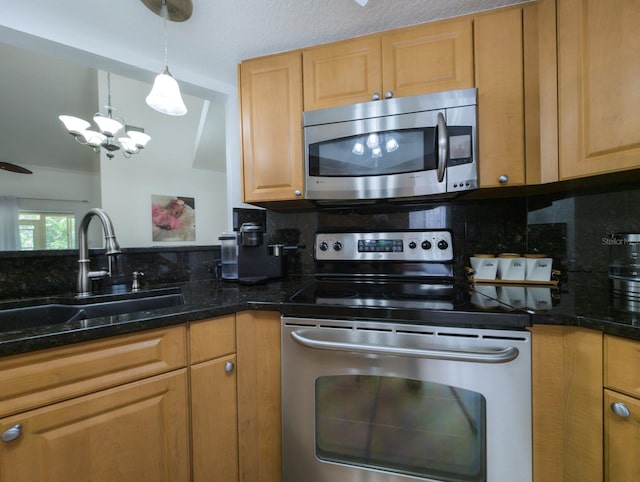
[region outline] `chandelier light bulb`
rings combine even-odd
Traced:
[[[84,131],[90,127],[90,123],[84,120],[77,117],[65,115],[60,115],[58,118],[62,121],[69,133],[75,136],[82,136]]]
[[[105,116],[102,114],[98,113],[92,118],[97,125],[102,133],[108,137],[115,137],[118,131],[124,127],[122,123],[117,120],[110,117]]]
[[[356,142],[353,147],[352,149],[352,153],[359,156],[363,155],[364,151],[364,145],[360,142]]]

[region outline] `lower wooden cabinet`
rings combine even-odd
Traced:
[[[280,323],[280,312],[247,311],[236,314],[237,328],[238,394],[238,413],[240,482],[281,482],[282,477],[281,461],[282,457],[281,434],[281,374]]]
[[[82,481],[103,482],[186,482],[190,481],[187,403],[187,380],[185,368],[173,372],[134,382],[12,416],[0,420],[0,431],[6,435],[10,429],[20,430],[20,435],[13,441],[3,442],[0,452],[0,481],[5,482],[61,482]]]
[[[193,482],[238,482],[238,432],[237,423],[235,314],[191,323],[189,329],[190,349],[191,415]]]
[[[604,459],[605,467],[604,478],[605,482],[613,482],[638,480],[640,472],[640,342],[607,335],[604,340],[604,362],[605,368],[604,387]]]
[[[536,325],[531,328],[532,334],[533,436],[534,482],[602,482],[603,458],[602,452],[603,426],[602,414],[603,336],[599,331],[573,326]],[[621,482],[634,479],[617,479]]]
[[[247,311],[167,328],[114,337],[0,359],[0,434],[0,482],[189,482],[281,482],[281,441],[280,312]]]

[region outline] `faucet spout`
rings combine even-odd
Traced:
[[[79,257],[79,266],[77,284],[77,297],[83,297],[90,296],[91,292],[91,280],[93,279],[106,277],[111,275],[111,257],[122,252],[117,241],[114,228],[111,220],[104,210],[97,208],[93,208],[87,212],[81,221],[78,231]],[[88,227],[93,217],[97,217],[101,221],[105,237],[105,253],[109,258],[109,271],[102,270],[96,271],[90,271],[89,265],[90,261],[89,257],[88,240]]]

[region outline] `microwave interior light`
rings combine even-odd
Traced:
[[[363,155],[364,151],[364,145],[360,142],[356,142],[353,147],[352,149],[352,153],[359,156]]]
[[[369,149],[373,149],[379,146],[379,139],[377,134],[375,133],[370,133],[367,138],[366,144]]]

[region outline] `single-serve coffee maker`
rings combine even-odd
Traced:
[[[256,222],[244,222],[237,231],[224,233],[218,238],[221,242],[221,262],[217,277],[222,280],[229,281],[235,281],[245,284],[259,284],[268,280],[283,277],[286,273],[286,252],[298,250],[298,246],[287,246],[279,244],[268,245],[264,242],[265,226]]]

